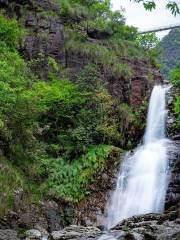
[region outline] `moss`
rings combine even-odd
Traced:
[[[46,10],[46,12],[43,8],[42,11],[40,13],[41,16],[48,18],[51,17],[49,18],[56,17],[54,18],[59,17],[60,13],[58,14],[57,12],[50,10]]]

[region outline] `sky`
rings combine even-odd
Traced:
[[[141,30],[143,30],[164,26],[174,24],[180,24],[180,15],[175,17],[167,10],[165,6],[167,1],[163,0],[155,0],[157,6],[156,10],[151,11],[153,12],[146,11],[141,3],[134,3],[133,1],[127,0],[111,0],[113,9],[116,10],[121,9],[121,7],[125,8],[125,12],[124,14],[126,18],[126,23],[133,26],[137,27]],[[169,31],[164,31],[156,34],[159,38],[161,38],[166,35]]]

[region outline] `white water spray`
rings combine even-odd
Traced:
[[[165,198],[167,187],[167,172],[168,160],[166,148],[168,141],[165,137],[165,121],[166,117],[165,98],[166,88],[159,86],[155,86],[151,95],[148,114],[146,131],[144,137],[144,143],[136,149],[134,153],[125,157],[119,173],[115,192],[113,194],[111,203],[108,209],[107,226],[108,229],[114,226],[121,220],[138,214],[155,213],[161,213],[164,209]]]

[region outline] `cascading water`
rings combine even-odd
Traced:
[[[155,86],[152,92],[150,100],[147,122],[147,126],[142,145],[136,149],[134,153],[126,155],[120,170],[115,191],[113,194],[111,203],[108,209],[107,222],[107,227],[108,229],[114,226],[121,220],[135,215],[149,213],[159,213],[163,211],[167,186],[167,172],[168,162],[167,151],[166,151],[169,140],[165,138],[165,121],[166,117],[165,98],[166,88],[159,86]]]

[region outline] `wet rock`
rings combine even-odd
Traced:
[[[19,238],[17,236],[17,232],[13,230],[9,229],[4,229],[6,230],[0,230],[0,240],[19,240]]]
[[[82,240],[91,239],[96,239],[99,235],[100,237],[101,232],[98,228],[92,227],[85,227],[73,225],[71,226],[66,228],[60,231],[56,231],[52,232],[51,236],[53,240],[69,239],[73,240],[74,239]]]
[[[58,205],[56,202],[52,201],[48,201],[44,203],[44,210],[48,224],[48,229],[50,232],[58,230],[63,228],[64,226],[63,219],[61,218],[59,210]]]
[[[46,229],[45,229],[38,225],[35,225],[35,228],[37,231],[38,229],[41,234],[43,236],[41,237],[48,238],[49,234]]]
[[[172,105],[174,100],[173,96],[169,96],[168,99],[167,103],[169,106]]]
[[[64,204],[63,208],[64,214],[64,218],[65,224],[66,226],[71,225],[74,223],[73,221],[75,217],[75,207],[74,205],[70,203],[65,203],[67,204]]]
[[[34,240],[37,239],[37,240],[41,239],[42,234],[41,233],[40,231],[35,229],[32,229],[27,231],[26,230],[25,234],[27,238],[25,239],[32,240],[30,239]]]
[[[5,229],[9,229],[11,226],[10,227],[10,222],[8,221],[6,217],[2,217],[1,219],[0,217],[0,228],[1,230]]]
[[[118,235],[118,233],[122,233],[123,229],[126,229],[126,235],[122,238],[118,238],[121,239],[128,239],[132,240],[136,239],[141,240],[171,240],[171,239],[175,240],[179,240],[180,238],[180,222],[179,224],[180,211],[179,207],[176,206],[163,214],[150,214],[135,216],[122,221],[116,226],[111,230],[109,234],[113,235],[114,237]]]
[[[169,183],[167,192],[166,197],[166,209],[168,209],[170,207],[175,205],[180,202],[180,186],[179,188],[180,180],[180,151],[179,153],[180,145],[180,141],[174,141],[168,149],[169,165]]]
[[[42,210],[42,205],[38,206],[34,205],[35,204],[27,205],[23,204],[23,201],[21,204],[21,209],[17,209],[18,215],[18,219],[14,220],[12,223],[14,228],[18,228],[18,227],[27,229],[31,228],[34,229],[35,225],[38,225],[45,229],[48,229],[48,222],[45,214]]]
[[[171,208],[169,207],[176,206],[180,201],[180,153],[179,148],[180,150],[180,137],[179,130],[177,126],[177,120],[175,114],[174,116],[173,105],[175,100],[175,96],[178,95],[178,90],[173,87],[171,87],[168,92],[167,95],[168,114],[167,121],[167,134],[169,138],[173,140],[172,144],[168,147],[169,167],[169,183],[167,192],[166,197],[166,206],[165,204],[166,209]]]
[[[109,233],[105,234],[101,236],[102,240],[112,240],[110,239],[115,240],[115,239],[118,240],[144,240],[143,235],[140,234],[135,232],[119,231],[112,231]]]

